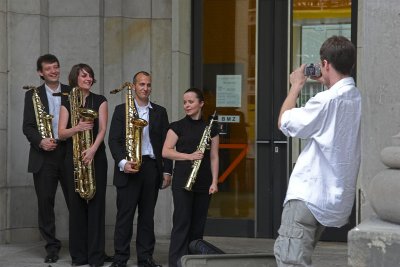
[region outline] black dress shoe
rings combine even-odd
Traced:
[[[156,264],[152,258],[148,258],[148,259],[141,261],[138,262],[138,267],[162,267],[162,265]]]
[[[128,265],[126,263],[118,262],[114,262],[109,266],[112,267],[125,267]]]
[[[113,262],[114,260],[114,256],[109,256],[106,254],[105,253],[104,262]]]
[[[58,261],[59,257],[56,253],[51,253],[49,254],[48,254],[45,258],[44,262],[47,263],[54,263]]]

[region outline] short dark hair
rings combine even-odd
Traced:
[[[148,72],[144,71],[140,71],[136,73],[133,78],[133,84],[136,84],[137,80],[137,76],[140,74],[145,75],[143,76],[151,77],[151,76]]]
[[[69,84],[71,87],[75,87],[78,86],[78,79],[79,73],[81,70],[85,70],[90,76],[93,80],[92,85],[96,82],[94,72],[92,68],[88,65],[83,63],[78,63],[80,64],[77,64],[72,67],[68,77]]]
[[[51,54],[47,54],[40,56],[37,60],[37,71],[42,71],[43,66],[41,65],[44,63],[53,64],[51,63],[57,62],[58,66],[60,66],[60,65],[59,61],[57,57]],[[44,79],[41,75],[41,79],[45,80]]]
[[[332,36],[325,41],[322,45],[320,49],[320,54],[321,60],[327,60],[333,66],[335,70],[342,74],[346,75],[350,75],[351,71],[354,66],[356,58],[356,52],[354,44],[346,38],[342,36]]]
[[[197,98],[198,98],[200,102],[204,102],[204,96],[203,92],[200,89],[193,87],[188,89],[184,92],[184,94],[187,93],[191,92],[195,93]]]

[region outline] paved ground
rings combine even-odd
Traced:
[[[42,241],[37,243],[12,244],[0,245],[0,267],[49,267],[50,264],[45,264],[43,261],[45,254]],[[234,238],[220,237],[206,237],[205,239],[220,248],[227,253],[272,253],[274,240],[267,239]],[[319,242],[314,255],[313,262],[315,267],[342,267],[347,266],[347,243],[323,242]],[[167,265],[167,260],[169,240],[157,240],[156,248],[154,256],[156,261],[166,267]],[[65,243],[60,253],[60,260],[56,263],[50,265],[53,267],[59,267],[70,266],[71,262],[67,247],[67,243]],[[107,241],[106,246],[106,252],[113,255],[113,246],[112,241]],[[129,267],[137,266],[136,261],[135,254],[132,250],[131,259],[128,263]],[[105,266],[110,266],[108,262]]]

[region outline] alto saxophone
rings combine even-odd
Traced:
[[[88,201],[94,197],[96,190],[94,167],[94,161],[93,161],[87,165],[83,162],[82,152],[90,148],[93,142],[93,130],[86,130],[72,135],[73,149],[73,162],[74,174],[75,192],[79,193],[80,197]],[[74,87],[69,94],[70,110],[70,119],[72,127],[76,126],[82,118],[83,121],[93,121],[98,117],[98,113],[94,110],[82,107],[83,103],[83,91],[78,87]]]
[[[48,114],[46,113],[44,105],[42,103],[38,93],[38,88],[34,86],[23,86],[23,89],[28,90],[32,90],[32,99],[35,115],[38,131],[42,138],[54,138],[52,126],[52,123],[53,115]]]
[[[215,117],[216,111],[215,111],[208,125],[203,132],[199,145],[198,145],[196,150],[202,152],[203,154],[205,150],[209,148],[209,144],[211,139],[211,132],[212,124],[216,121]],[[192,191],[192,187],[194,184],[196,180],[198,173],[202,160],[203,159],[198,159],[200,160],[194,160],[192,165],[192,169],[188,179],[187,180],[184,189],[188,191]]]
[[[126,158],[127,161],[132,161],[136,162],[132,169],[139,170],[142,163],[142,136],[143,128],[149,124],[146,120],[139,118],[139,116],[134,103],[132,84],[126,81],[120,88],[115,89],[110,92],[111,94],[115,94],[127,88],[127,93],[125,97],[125,103],[126,101],[125,110],[125,136]]]

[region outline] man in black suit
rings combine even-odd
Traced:
[[[137,258],[139,267],[151,267],[162,266],[156,264],[153,259],[155,241],[154,226],[154,212],[159,188],[168,187],[171,181],[172,161],[162,158],[162,148],[169,125],[166,109],[148,100],[151,93],[151,75],[144,71],[140,71],[133,77],[133,89],[135,93],[134,101],[139,117],[148,121],[149,125],[143,128],[142,141],[142,164],[139,171],[134,170],[135,162],[126,160],[125,135],[125,104],[118,105],[115,109],[111,123],[109,137],[109,146],[115,162],[114,181],[117,191],[117,213],[114,238],[115,257],[112,267],[125,267],[130,256],[130,246],[133,230],[133,223],[136,207],[138,207],[138,213],[136,243]]]
[[[45,258],[45,263],[50,263],[57,262],[61,243],[56,237],[54,205],[57,188],[59,181],[68,207],[67,184],[63,173],[63,165],[65,154],[65,146],[63,142],[58,142],[58,123],[61,98],[53,95],[52,93],[69,92],[69,86],[59,83],[60,71],[60,67],[58,59],[54,55],[46,54],[38,58],[37,63],[37,71],[44,83],[38,89],[38,94],[47,114],[53,115],[52,126],[54,138],[43,138],[38,129],[32,97],[34,91],[30,90],[25,93],[25,100],[23,120],[23,132],[30,143],[30,147],[28,167],[28,172],[33,173],[34,185],[38,202],[38,219],[39,229],[42,236],[46,243],[45,247],[47,254]]]

